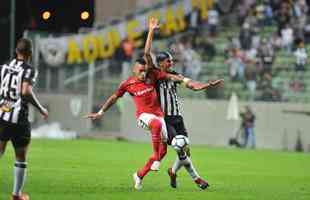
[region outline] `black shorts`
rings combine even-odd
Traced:
[[[182,116],[165,116],[165,120],[168,134],[168,142],[166,142],[170,145],[173,138],[174,137],[177,135],[183,135],[187,137],[188,137],[188,134],[185,127],[184,121]]]
[[[29,122],[24,124],[15,124],[6,122],[2,120],[0,120],[0,141],[7,141],[11,140],[12,144],[13,144],[14,148],[19,148],[27,146],[30,142],[31,138],[31,127]]]

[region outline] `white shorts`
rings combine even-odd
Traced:
[[[163,117],[159,117],[153,114],[147,113],[143,113],[139,115],[137,122],[139,127],[144,129],[146,130],[150,130],[149,125],[149,124],[153,119],[157,119],[161,122],[162,126],[161,132],[162,134],[163,141],[167,142],[168,135],[165,121]]]

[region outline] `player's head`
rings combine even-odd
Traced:
[[[134,76],[138,78],[139,80],[144,81],[146,78],[146,73],[147,75],[146,68],[146,62],[144,58],[142,57],[137,59],[136,60],[133,68],[133,72]]]
[[[170,67],[172,67],[174,64],[172,55],[167,51],[163,52],[161,52],[157,54],[156,59],[157,62],[159,67],[163,70],[166,71],[168,71]]]
[[[30,40],[25,38],[22,38],[18,40],[16,48],[16,53],[18,58],[21,58],[27,61],[31,58],[32,54],[32,44]]]

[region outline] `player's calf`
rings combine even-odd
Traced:
[[[170,178],[170,186],[173,188],[177,188],[177,179],[176,181],[177,175],[176,174],[172,172],[172,168],[168,168],[168,174]]]
[[[154,171],[159,171],[160,167],[160,147],[162,140],[161,136],[162,126],[161,121],[157,119],[153,119],[149,124],[150,130],[151,128],[152,142],[153,148],[155,160],[152,164],[150,169]]]

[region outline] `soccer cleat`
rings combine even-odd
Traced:
[[[142,188],[142,179],[137,175],[139,174],[135,173],[133,175],[134,184],[134,188],[137,190],[143,189]]]
[[[197,186],[203,190],[208,188],[210,186],[207,181],[206,181],[199,177],[200,178],[195,179],[195,184],[196,182]]]
[[[170,186],[173,188],[177,188],[177,180],[176,182],[177,175],[176,174],[172,172],[172,168],[168,168],[168,171],[167,171],[170,178]]]
[[[28,195],[24,193],[23,192],[20,196],[12,195],[12,200],[30,200],[29,195]]]
[[[160,169],[160,161],[154,161],[151,166],[150,169],[153,171],[159,171]]]

